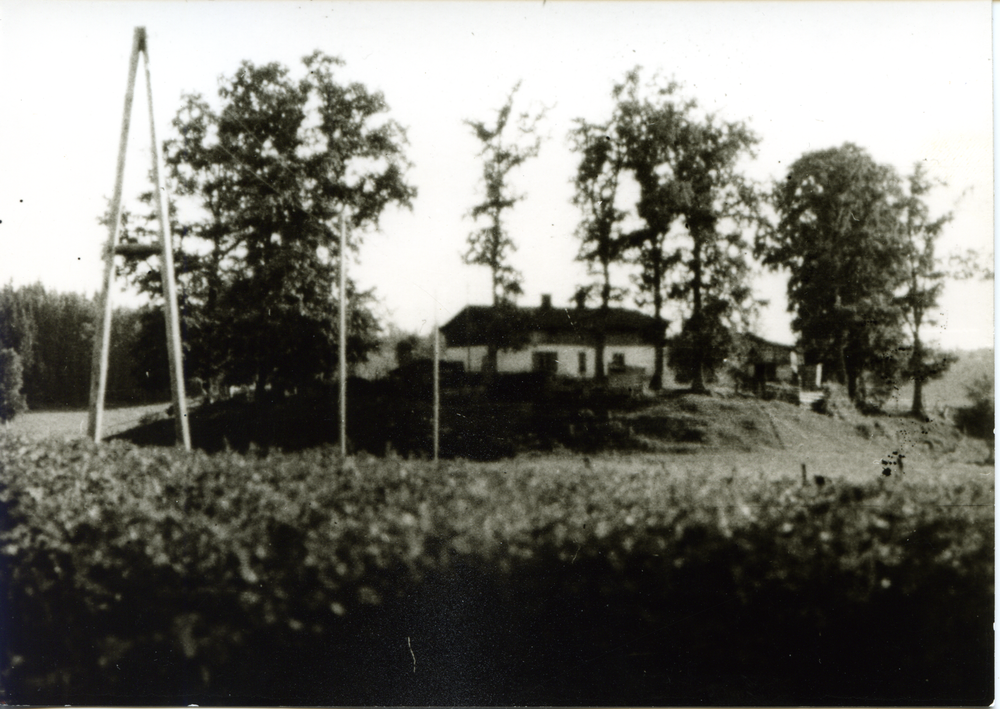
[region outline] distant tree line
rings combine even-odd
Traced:
[[[89,404],[90,379],[97,306],[96,301],[79,294],[50,291],[40,284],[17,287],[9,283],[0,290],[0,352],[8,352],[4,360],[4,391],[20,392],[28,408],[83,407]],[[170,390],[147,385],[146,374],[135,359],[141,331],[141,312],[126,308],[117,308],[113,316],[107,400],[111,404],[129,404],[165,400]],[[8,419],[22,407],[14,406],[15,395],[5,395],[11,414],[2,418]],[[20,371],[20,387],[16,386],[15,365]]]

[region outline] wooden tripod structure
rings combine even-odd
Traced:
[[[191,450],[182,365],[182,354],[168,205],[163,173],[161,150],[156,138],[147,40],[145,27],[137,27],[134,31],[119,148],[108,241],[104,256],[105,266],[98,331],[95,335],[91,377],[90,407],[87,434],[97,442],[101,441],[110,344],[112,309],[112,291],[115,255],[147,257],[159,252],[161,256],[161,279],[165,306],[170,377],[177,444]],[[155,184],[157,209],[159,217],[159,245],[118,245],[122,208],[122,191],[130,122],[139,53],[143,53],[150,125],[153,178]]]

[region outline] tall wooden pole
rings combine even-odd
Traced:
[[[136,28],[134,32],[117,162],[115,183],[110,214],[109,234],[105,252],[105,268],[98,316],[99,320],[95,336],[92,361],[90,403],[88,422],[88,436],[97,442],[101,441],[104,403],[107,381],[112,311],[112,291],[115,251],[120,231],[123,183],[130,122],[139,52],[144,45],[145,32],[143,28]]]
[[[346,346],[347,312],[346,287],[346,220],[342,213],[340,221],[340,254],[339,277],[339,415],[339,434],[342,459],[347,457],[346,419],[347,413],[346,397],[347,379]]]
[[[437,321],[436,308],[437,304],[435,299],[434,347],[433,382],[433,397],[434,401],[433,406],[433,458],[436,463],[439,457],[440,411],[440,376],[439,363],[440,355],[439,330]]]
[[[118,247],[122,207],[122,194],[131,115],[139,53],[143,52],[151,136],[153,177],[157,193],[157,206],[159,218],[163,290],[165,303],[171,383],[177,443],[189,451],[191,446],[183,378],[181,345],[167,196],[163,178],[162,157],[156,137],[146,32],[144,27],[136,27],[134,32],[116,172],[116,178],[110,214],[109,236],[105,251],[105,268],[92,363],[88,436],[99,442],[101,438],[110,346],[114,260]]]
[[[143,33],[143,52],[151,135],[153,179],[157,193],[162,270],[161,277],[163,294],[166,310],[166,322],[171,388],[175,421],[176,442],[187,450],[191,449],[183,371],[183,364],[176,287],[172,249],[172,233],[169,226],[169,205],[163,175],[161,150],[156,136],[149,62],[149,55],[144,29],[140,28]]]

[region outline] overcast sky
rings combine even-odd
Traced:
[[[569,203],[576,160],[565,139],[575,117],[601,121],[611,113],[610,87],[635,65],[676,78],[701,105],[731,120],[746,120],[762,141],[746,173],[762,181],[781,178],[788,165],[805,152],[855,142],[904,173],[923,160],[931,175],[950,183],[931,199],[936,212],[956,210],[940,251],[976,248],[993,258],[993,163],[991,6],[989,2],[736,2],[334,2],[117,2],[0,0],[0,283],[41,282],[57,290],[93,293],[101,286],[100,250],[107,233],[96,221],[112,192],[132,30],[147,27],[158,136],[166,139],[182,93],[198,92],[215,104],[219,76],[232,74],[242,60],[284,63],[300,76],[301,58],[317,48],[347,61],[339,76],[384,92],[392,117],[408,130],[409,179],[419,190],[412,212],[392,210],[383,217],[381,233],[368,234],[353,275],[381,298],[380,315],[408,330],[426,332],[436,316],[443,324],[465,304],[490,302],[489,271],[463,264],[461,258],[472,222],[464,217],[478,197],[477,145],[463,119],[489,120],[519,79],[518,108],[549,106],[541,155],[512,177],[517,189],[527,195],[507,223],[518,248],[512,262],[525,276],[523,304],[535,304],[545,292],[560,306],[586,278],[573,235],[580,213]],[[949,284],[933,336],[947,348],[990,347],[993,343],[993,283]],[[148,121],[141,92],[134,106],[125,195],[143,191],[150,159]],[[781,277],[759,278],[758,295],[772,302],[759,327],[762,335],[791,343]],[[135,302],[128,294],[116,294],[117,302]]]

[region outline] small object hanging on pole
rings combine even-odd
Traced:
[[[114,260],[116,254],[146,257],[158,251],[161,255],[163,290],[165,305],[171,387],[177,444],[190,451],[191,445],[184,386],[181,344],[167,195],[163,175],[161,149],[156,139],[146,28],[137,26],[134,31],[116,171],[116,178],[110,215],[109,235],[105,253],[105,264],[98,324],[93,351],[88,436],[97,442],[101,440],[110,346]],[[150,125],[153,180],[156,187],[160,242],[158,246],[118,245],[122,208],[122,192],[135,81],[140,51],[143,55]]]
[[[346,312],[347,308],[346,289],[346,258],[345,253],[347,240],[346,236],[347,230],[345,216],[341,214],[340,222],[339,267],[339,352],[338,356],[339,372],[339,436],[342,460],[347,458],[347,443],[346,426],[347,408],[346,399],[347,377],[346,354],[346,333],[347,323]]]

